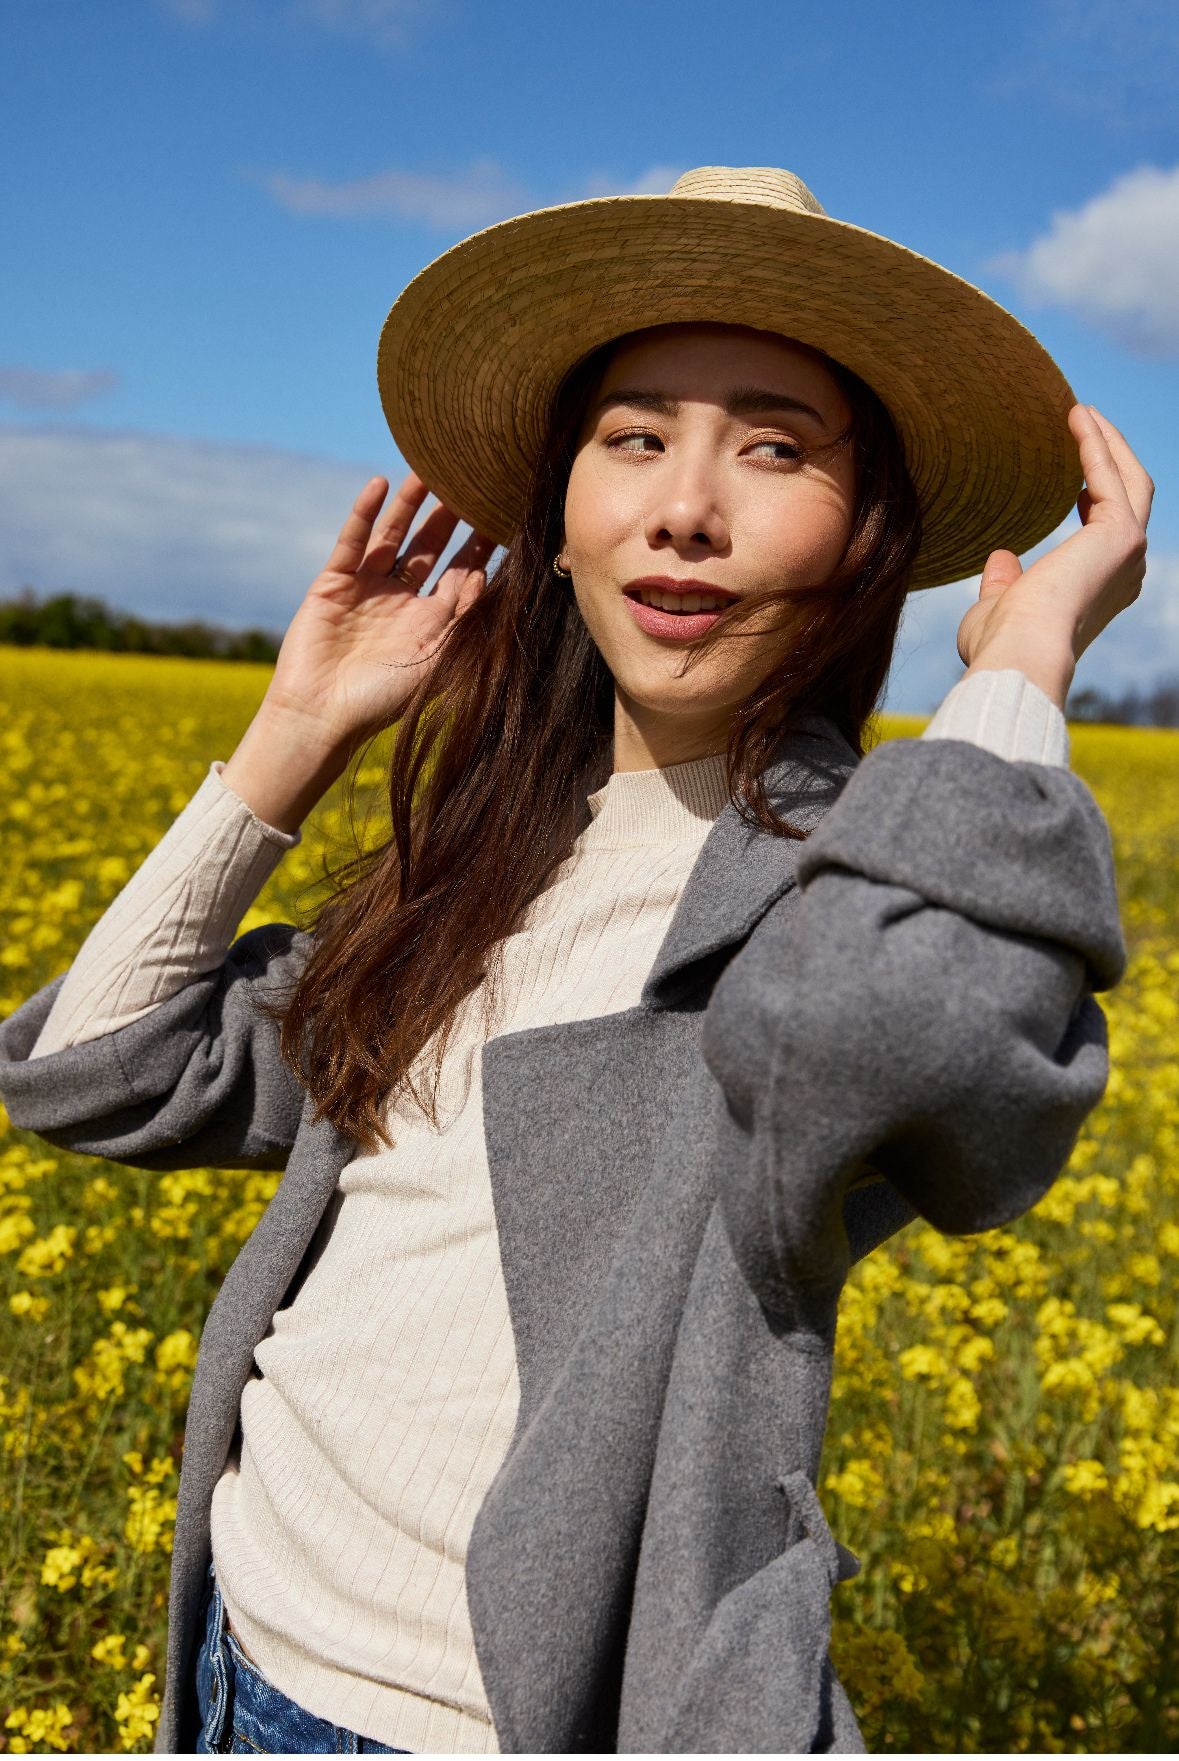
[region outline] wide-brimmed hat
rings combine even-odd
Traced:
[[[726,322],[772,331],[820,349],[869,383],[894,418],[920,502],[925,530],[910,586],[923,589],[977,573],[995,547],[1023,553],[1064,520],[1084,481],[1066,416],[1075,399],[1058,366],[1029,330],[983,291],[915,251],[827,214],[796,174],[775,168],[701,167],[681,175],[668,194],[595,198],[536,210],[476,232],[427,265],[394,301],[381,331],[377,383],[390,432],[407,464],[468,524],[507,545],[521,526],[531,474],[557,390],[566,371],[597,346],[630,331],[673,322]]]

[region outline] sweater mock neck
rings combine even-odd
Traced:
[[[664,767],[613,773],[604,785],[586,798],[592,822],[580,833],[579,848],[617,848],[702,843],[728,799],[725,754],[717,754]]]

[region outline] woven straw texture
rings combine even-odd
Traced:
[[[777,168],[702,167],[684,174],[668,195],[608,197],[543,209],[484,229],[439,256],[410,282],[387,314],[378,349],[378,389],[391,433],[406,463],[466,522],[506,545],[518,530],[553,397],[567,369],[598,345],[631,330],[669,322],[719,321],[773,331],[822,349],[873,386],[895,421],[922,506],[925,530],[910,587],[929,588],[977,573],[995,547],[1025,552],[1065,519],[1083,480],[1066,416],[1075,399],[1058,366],[1030,332],[982,290],[893,241],[827,215],[801,179]]]

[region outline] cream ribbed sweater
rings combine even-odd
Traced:
[[[233,1633],[246,1653],[285,1694],[319,1716],[385,1743],[417,1751],[497,1752],[469,1624],[464,1581],[466,1546],[477,1510],[510,1442],[519,1402],[515,1358],[483,1138],[480,1057],[486,1034],[481,990],[465,1000],[442,1067],[439,1131],[402,1103],[389,1121],[395,1149],[356,1155],[343,1171],[316,1238],[317,1257],[291,1305],[276,1311],[241,1399],[241,1433],[213,1495],[211,1546]],[[634,1006],[703,841],[727,799],[721,755],[657,770],[617,773],[588,800],[592,818],[550,888],[533,903],[520,930],[505,941],[492,1034],[614,1012]],[[286,849],[301,839],[263,824],[221,780],[216,760],[196,793],[87,938],[42,1029],[33,1057],[115,1030],[175,993],[191,976],[220,966],[242,917]],[[1005,757],[1067,763],[1067,728],[1059,709],[1017,670],[959,680],[922,736],[969,738]]]

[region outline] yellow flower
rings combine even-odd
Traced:
[[[916,1591],[926,1591],[929,1587],[929,1580],[911,1561],[893,1560],[888,1562],[888,1571],[898,1591],[905,1596]]]
[[[957,1539],[957,1527],[952,1514],[943,1510],[933,1510],[910,1525],[910,1532],[914,1537],[926,1538],[945,1544],[949,1544]]]
[[[138,1287],[134,1285],[128,1285],[116,1284],[97,1292],[97,1300],[104,1313],[113,1313],[120,1309]]]
[[[154,1725],[158,1722],[160,1711],[159,1700],[150,1692],[156,1678],[151,1672],[141,1676],[129,1692],[120,1692],[115,1711],[115,1718],[119,1728],[121,1748],[125,1751],[133,1750],[139,1743],[152,1739]]]
[[[45,1238],[31,1242],[23,1249],[17,1261],[18,1269],[23,1276],[49,1276],[62,1272],[72,1254],[78,1231],[75,1225],[57,1224]]]
[[[973,1243],[967,1238],[947,1236],[927,1225],[914,1229],[911,1237],[913,1249],[932,1273],[946,1281],[959,1281],[964,1277],[974,1253]]]
[[[898,1361],[901,1375],[907,1379],[927,1378],[932,1382],[940,1381],[948,1375],[949,1367],[943,1355],[933,1347],[921,1343],[901,1351]]]
[[[1149,1343],[1153,1345],[1160,1345],[1166,1343],[1166,1335],[1155,1318],[1144,1311],[1139,1304],[1130,1302],[1115,1302],[1107,1305],[1106,1313],[1112,1324],[1120,1330],[1125,1341],[1130,1344]]]
[[[833,1625],[833,1661],[841,1679],[855,1682],[857,1691],[857,1710],[866,1715],[877,1715],[888,1701],[919,1703],[924,1696],[925,1681],[900,1633],[889,1629],[873,1630],[837,1620]]]
[[[1108,1477],[1102,1462],[1089,1458],[1065,1465],[1062,1471],[1062,1482],[1067,1493],[1078,1496],[1086,1496],[1092,1493],[1106,1490],[1108,1486]]]
[[[874,1464],[866,1458],[856,1458],[846,1464],[842,1471],[829,1474],[824,1481],[824,1486],[853,1507],[868,1509],[875,1507],[884,1496],[885,1490],[883,1479]]]
[[[162,1204],[154,1211],[149,1224],[152,1233],[162,1240],[185,1240],[191,1235],[192,1223],[198,1209],[196,1202],[187,1202],[183,1204]]]
[[[1152,1252],[1128,1253],[1125,1263],[1126,1270],[1133,1284],[1141,1286],[1156,1287],[1162,1282],[1162,1269],[1157,1255]]]
[[[85,1555],[78,1547],[65,1545],[52,1548],[48,1551],[42,1564],[41,1577],[42,1584],[53,1586],[63,1593],[77,1583],[77,1575],[84,1562]]]
[[[1121,1580],[1117,1572],[1112,1572],[1107,1575],[1082,1570],[1076,1589],[1080,1609],[1087,1614],[1111,1605],[1121,1594]]]
[[[976,1431],[981,1410],[981,1404],[973,1383],[965,1376],[957,1376],[950,1383],[945,1396],[945,1423],[952,1429]]]
[[[102,1225],[90,1224],[85,1227],[83,1234],[83,1252],[91,1257],[100,1252],[119,1237],[120,1229],[116,1223],[111,1222]]]
[[[99,1175],[89,1180],[83,1190],[82,1201],[87,1208],[94,1208],[115,1202],[119,1195],[118,1189],[106,1175]]]
[[[63,1751],[70,1748],[64,1732],[73,1724],[72,1710],[64,1701],[58,1701],[50,1708],[19,1708],[10,1713],[5,1720],[5,1729],[15,1733],[8,1740],[7,1747],[11,1753],[43,1753],[49,1750]]]
[[[995,1347],[992,1339],[982,1334],[973,1334],[954,1347],[954,1361],[959,1370],[966,1374],[973,1374],[978,1372],[984,1362],[991,1360],[995,1357]]]
[[[96,872],[99,883],[104,892],[112,894],[123,886],[130,878],[131,870],[126,858],[117,855],[105,857],[98,862]]]
[[[36,1233],[35,1226],[30,1218],[23,1212],[15,1212],[0,1217],[0,1255],[15,1252],[21,1243]]]
[[[153,1486],[133,1485],[127,1491],[129,1510],[124,1526],[124,1535],[136,1552],[145,1553],[158,1549],[165,1552],[171,1552],[177,1504],[176,1496],[164,1496]]]
[[[1008,1305],[996,1296],[983,1296],[973,1302],[969,1311],[970,1316],[981,1328],[996,1328],[1008,1315]]]
[[[1126,1381],[1122,1386],[1122,1411],[1123,1423],[1128,1431],[1153,1432],[1157,1427],[1159,1407],[1159,1396],[1156,1390],[1143,1388]]]
[[[91,1350],[89,1364],[84,1361],[71,1372],[80,1392],[99,1400],[124,1393],[124,1370],[128,1362],[142,1362],[152,1338],[151,1332],[145,1328],[129,1329],[124,1321],[116,1320],[112,1324],[107,1337],[98,1339]]]
[[[49,1299],[42,1295],[36,1296],[27,1290],[13,1292],[9,1298],[9,1309],[14,1316],[23,1317],[38,1321],[42,1320],[49,1307]]]
[[[1179,1482],[1175,1481],[1152,1482],[1145,1488],[1134,1513],[1134,1520],[1139,1528],[1156,1530],[1161,1532],[1179,1529]]]
[[[121,1458],[128,1466],[136,1478],[144,1477],[149,1485],[159,1485],[164,1480],[176,1474],[176,1465],[171,1456],[153,1456],[150,1466],[145,1470],[142,1453],[136,1449],[124,1453]]]
[[[197,1339],[189,1329],[180,1329],[162,1338],[157,1346],[154,1356],[158,1375],[157,1379],[173,1391],[187,1392],[197,1357]]]
[[[1019,1537],[1014,1535],[1007,1535],[999,1538],[988,1549],[988,1560],[1002,1571],[1009,1571],[1016,1565],[1019,1555]]]
[[[90,1656],[96,1661],[118,1671],[128,1666],[125,1654],[125,1638],[122,1633],[112,1632],[99,1640],[91,1647]]]

